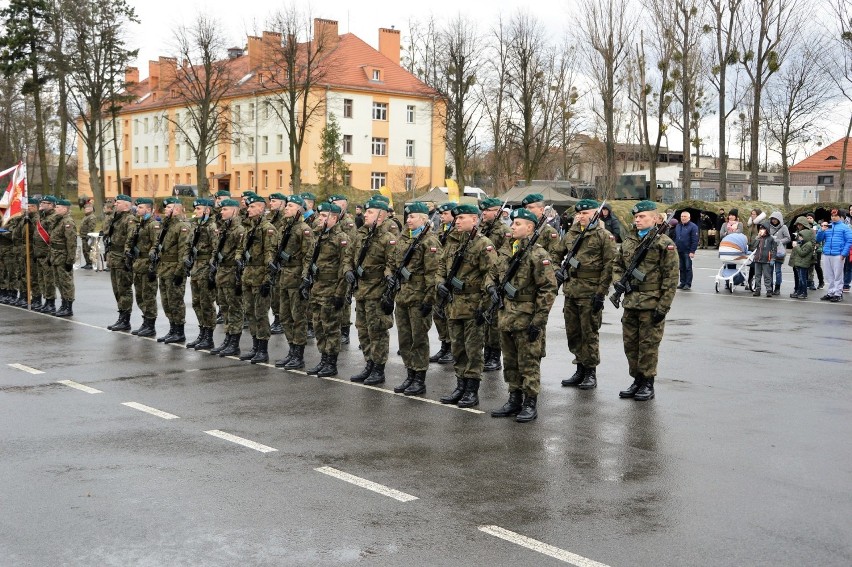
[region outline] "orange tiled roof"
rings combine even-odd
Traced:
[[[810,172],[839,171],[841,167],[843,155],[843,147],[845,138],[842,138],[789,168],[791,172]],[[852,138],[849,138],[849,142],[847,150],[847,167],[852,167]]]

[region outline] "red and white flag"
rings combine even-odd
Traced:
[[[24,209],[28,200],[26,165],[20,161],[17,165],[0,173],[0,177],[13,173],[8,186],[0,201],[0,210],[3,210],[2,219],[3,227],[12,218],[23,213]]]

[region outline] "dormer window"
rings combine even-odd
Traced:
[[[837,156],[831,155],[827,157],[826,156],[826,161],[832,160],[836,160],[839,158],[835,157]]]
[[[372,72],[372,80],[375,81],[381,81],[381,70],[375,69]]]

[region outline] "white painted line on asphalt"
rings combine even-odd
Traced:
[[[175,419],[179,419],[179,416],[162,411],[149,406],[144,405],[136,402],[125,402],[121,404],[123,405],[167,420]]]
[[[402,502],[407,502],[419,499],[418,498],[400,491],[385,486],[341,471],[327,466],[315,468],[316,471],[339,479],[344,481]]]
[[[28,373],[36,375],[40,374],[44,374],[44,372],[34,368],[18,363],[9,363],[8,366]]]
[[[277,449],[246,439],[218,430],[205,431],[206,434],[226,440],[255,450],[264,453],[275,452]]]
[[[406,396],[401,393],[396,393],[391,390],[386,389],[375,386],[366,385],[358,382],[353,382],[344,379],[333,377],[323,377],[322,379],[328,380],[372,390],[396,396],[400,396],[406,399],[433,404],[451,409],[477,414],[483,414],[486,412],[472,408],[461,408],[452,404],[443,404],[436,400],[425,398],[421,396]]]
[[[488,526],[480,526],[479,530],[490,535],[497,537],[515,544],[573,565],[577,567],[608,567],[607,565],[581,556],[522,535],[505,529],[495,525]]]
[[[57,382],[57,383],[91,394],[98,394],[103,392],[94,388],[89,387],[71,380],[62,380]]]

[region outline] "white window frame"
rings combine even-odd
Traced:
[[[406,122],[409,124],[415,124],[415,105],[407,105],[406,110]]]
[[[415,155],[415,141],[412,139],[407,139],[405,149],[405,157],[413,159]]]
[[[371,150],[373,156],[382,157],[387,157],[387,146],[388,142],[387,138],[372,137]]]
[[[353,137],[351,134],[344,134],[342,138],[342,154],[347,155],[352,155]]]
[[[388,103],[378,102],[373,102],[372,119],[375,121],[387,121],[388,111]]]
[[[386,185],[387,179],[387,172],[371,172],[371,190],[377,191],[381,189],[381,187]]]

